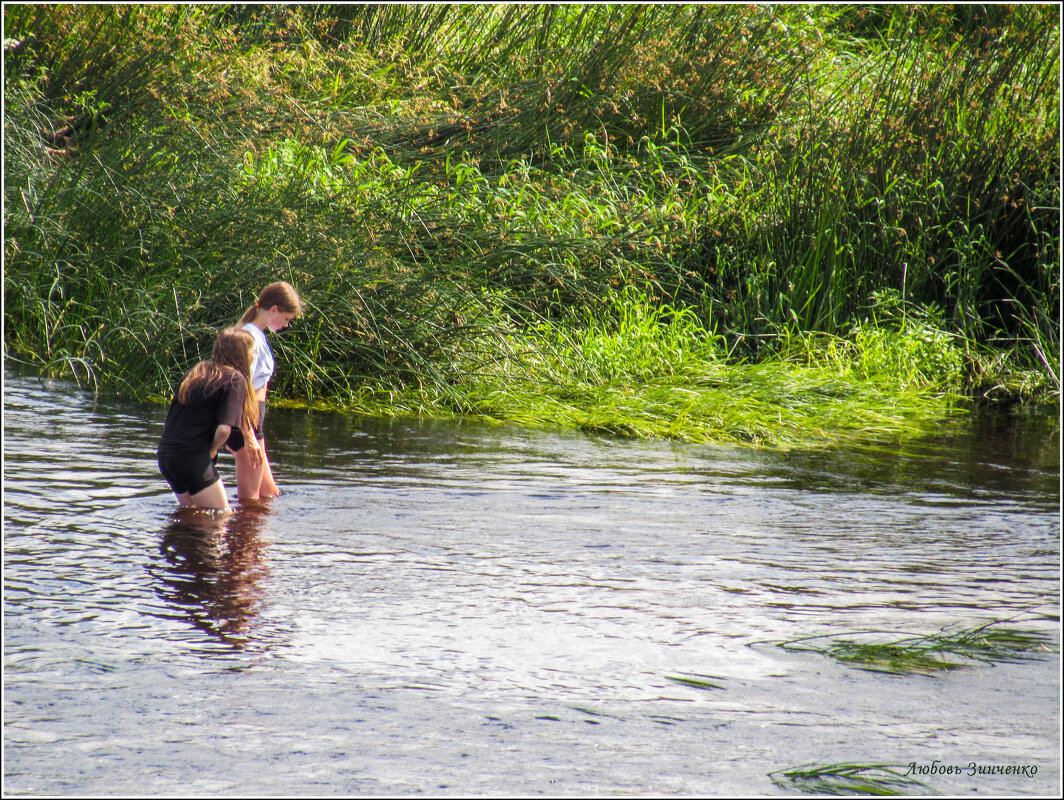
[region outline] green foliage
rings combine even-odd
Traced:
[[[675,309],[655,302],[651,296],[628,285],[620,293],[609,297],[606,312],[585,310],[585,321],[565,326],[545,325],[540,330],[557,340],[547,351],[555,355],[554,371],[561,378],[582,383],[607,384],[618,382],[644,382],[665,376],[684,375],[694,368],[715,362],[724,355],[722,340],[707,333],[690,308]]]
[[[24,5],[5,6],[5,349],[9,356],[140,394],[164,394],[267,282],[285,278],[302,290],[309,312],[276,346],[283,365],[272,387],[279,398],[417,413],[471,413],[629,433],[790,443],[835,431],[890,435],[944,411],[956,394],[1055,397],[1059,391],[1058,19],[1037,5],[974,11],[947,7],[357,5],[136,7]]]
[[[928,386],[957,389],[962,381],[963,353],[955,346],[954,337],[936,328],[916,323],[908,323],[899,331],[863,324],[856,326],[853,335],[854,345],[859,355],[858,372],[868,376],[885,375],[899,381],[901,387]]]

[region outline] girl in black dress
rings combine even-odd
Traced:
[[[258,421],[258,408],[250,382],[250,370],[255,340],[248,331],[234,328],[223,331],[215,342],[211,359],[198,364],[185,375],[171,404],[158,448],[158,462],[161,473],[170,485],[181,506],[230,511],[226,490],[215,467],[218,451],[226,442],[234,429],[246,431],[244,447],[249,451],[243,455],[253,463],[261,462],[261,448],[251,431]]]

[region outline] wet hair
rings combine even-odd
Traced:
[[[302,303],[296,290],[288,282],[280,281],[266,286],[260,294],[255,304],[251,306],[245,311],[238,324],[242,325],[252,322],[260,309],[267,310],[275,306],[283,313],[292,313],[298,315],[302,314]]]
[[[221,332],[214,343],[211,359],[197,364],[186,374],[177,392],[178,402],[186,403],[191,392],[198,388],[207,393],[234,377],[234,372],[244,378],[245,388],[241,428],[253,427],[258,421],[258,405],[252,388],[250,375],[255,339],[249,331],[239,328],[230,328]]]

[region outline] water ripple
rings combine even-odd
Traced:
[[[951,753],[1014,751],[1042,762],[1057,719],[1040,712],[1054,693],[1056,663],[996,667],[995,679],[958,677],[938,685],[930,702],[927,683],[862,675],[818,657],[795,657],[758,643],[864,629],[926,632],[1058,605],[1059,472],[1053,438],[1037,431],[958,429],[886,452],[775,453],[742,449],[604,440],[512,428],[352,419],[279,409],[271,412],[271,456],[285,493],[269,503],[240,505],[232,515],[180,514],[154,463],[164,408],[84,395],[60,384],[9,376],[5,386],[4,501],[7,780],[37,793],[274,791],[317,785],[305,776],[343,774],[345,789],[429,791],[464,770],[460,749],[478,758],[478,775],[506,775],[515,751],[568,775],[586,767],[635,793],[669,787],[686,794],[713,785],[703,753],[722,753],[712,769],[733,769],[738,794],[767,790],[759,781],[784,751],[837,760],[851,738],[868,743],[864,758],[943,758],[941,731],[950,730]],[[995,708],[995,730],[972,730],[966,708]],[[223,457],[220,470],[232,491],[232,461]],[[409,777],[436,772],[437,785]],[[267,786],[263,774],[291,776]]]

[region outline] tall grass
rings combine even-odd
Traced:
[[[1032,28],[1047,21],[1039,8],[1026,8],[1009,19],[1014,28],[959,35],[947,26],[924,33],[922,11],[897,16],[875,42],[839,39],[836,54],[817,66],[807,110],[796,106],[775,147],[759,151],[753,162],[756,189],[730,226],[735,238],[712,241],[701,265],[713,267],[742,299],[734,327],[771,329],[790,323],[802,331],[844,329],[876,291],[892,288],[918,304],[936,303],[947,311],[948,322],[962,337],[982,341],[1001,336],[1026,336],[1033,325],[1045,326],[1034,308],[1059,306],[1056,227],[1058,199],[1050,174],[1057,168],[1056,137],[1058,64],[1054,51]],[[757,253],[753,265],[744,265],[743,251]]]
[[[1058,392],[1057,29],[1040,6],[979,13],[918,8],[679,6],[321,6],[196,7],[5,6],[6,34],[20,44],[5,54],[5,350],[9,356],[141,394],[162,394],[270,280],[290,279],[308,302],[308,314],[278,341],[277,395],[343,406],[549,420],[623,432],[792,442],[807,430],[873,430],[893,391],[905,396],[887,427],[941,412],[957,391]],[[736,397],[753,398],[739,420],[709,422]],[[853,399],[850,416],[827,413],[840,393]]]

